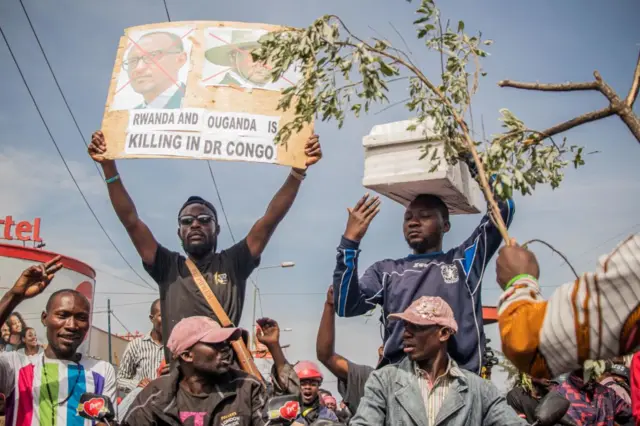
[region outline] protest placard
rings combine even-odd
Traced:
[[[259,37],[281,28],[274,25],[211,21],[188,21],[184,22],[160,23],[127,28],[119,43],[102,125],[107,142],[106,158],[174,158],[261,162],[300,167],[305,164],[304,144],[313,131],[310,125],[292,137],[286,145],[275,145],[273,139],[281,126],[293,119],[293,109],[282,111],[277,109],[282,90],[295,84],[302,76],[294,64],[278,81],[272,82],[269,65],[253,62],[250,52],[258,46]]]

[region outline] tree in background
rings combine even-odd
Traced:
[[[447,22],[444,26],[434,0],[421,0],[414,25],[417,38],[424,41],[425,49],[440,56],[441,73],[437,80],[430,77],[413,62],[410,50],[406,42],[404,51],[383,38],[362,38],[352,33],[344,22],[337,15],[325,15],[303,29],[289,27],[265,35],[260,41],[261,47],[251,52],[255,60],[264,62],[271,68],[273,80],[277,79],[292,65],[297,65],[305,77],[295,85],[284,90],[278,109],[286,110],[295,105],[295,118],[280,128],[276,138],[277,143],[286,143],[291,134],[318,117],[323,121],[336,120],[340,128],[349,112],[357,117],[375,104],[388,102],[389,84],[401,80],[407,81],[409,97],[403,103],[415,119],[407,130],[414,130],[421,122],[432,128],[437,137],[431,138],[444,143],[444,157],[440,158],[428,141],[422,148],[421,158],[429,157],[437,167],[442,160],[453,165],[469,154],[478,167],[478,179],[493,218],[505,239],[509,241],[506,227],[501,218],[494,196],[504,200],[517,191],[524,195],[531,194],[537,184],[550,184],[552,188],[558,187],[563,178],[563,169],[570,164],[576,167],[584,164],[584,148],[574,145],[568,145],[566,139],[555,141],[554,136],[580,125],[614,115],[619,116],[640,143],[640,119],[632,111],[640,83],[640,57],[636,67],[631,88],[625,99],[621,99],[596,70],[594,82],[553,84],[523,83],[506,80],[500,82],[499,86],[531,90],[556,91],[592,90],[601,92],[610,103],[607,107],[542,130],[531,129],[506,108],[500,111],[504,132],[485,140],[477,138],[467,122],[473,123],[471,101],[478,88],[480,79],[486,75],[480,65],[493,41],[482,39],[482,34],[472,35],[465,33],[465,24],[460,20],[454,28]],[[493,193],[487,176],[494,176]]]

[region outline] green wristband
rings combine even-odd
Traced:
[[[523,278],[528,278],[536,282],[537,282],[537,279],[533,276],[529,274],[519,274],[511,279],[506,285],[504,288],[505,291],[509,288],[517,281]]]
[[[110,184],[116,181],[120,178],[119,174],[117,174],[112,177],[104,180],[108,184]]]

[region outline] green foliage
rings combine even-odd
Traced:
[[[316,118],[325,121],[335,120],[340,129],[349,112],[356,117],[369,111],[372,105],[388,102],[389,83],[399,80],[407,80],[409,97],[404,106],[416,119],[407,130],[415,130],[422,123],[428,124],[444,143],[443,158],[426,144],[419,155],[432,161],[435,169],[443,159],[453,165],[468,151],[470,142],[476,146],[487,174],[495,177],[494,188],[497,196],[503,199],[511,196],[515,190],[529,195],[537,184],[549,184],[555,189],[563,179],[563,170],[570,162],[576,167],[584,164],[582,148],[560,144],[528,128],[507,109],[501,110],[504,133],[493,136],[490,141],[476,140],[464,120],[469,111],[472,97],[478,89],[479,80],[486,75],[479,62],[489,55],[484,49],[492,44],[492,40],[483,40],[481,33],[470,35],[465,32],[465,24],[460,20],[454,30],[447,24],[443,29],[437,7],[433,0],[421,0],[414,23],[417,38],[423,41],[425,49],[439,54],[442,64],[439,82],[432,81],[416,66],[406,52],[379,38],[361,39],[352,33],[337,15],[325,15],[305,29],[289,28],[268,34],[260,39],[261,46],[252,52],[254,60],[267,62],[272,70],[272,77],[275,81],[294,63],[304,76],[295,86],[285,89],[278,108],[284,110],[295,107],[295,119],[280,128],[275,143],[285,143],[291,135]]]

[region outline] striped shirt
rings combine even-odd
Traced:
[[[537,282],[529,277],[519,280],[502,294],[498,306],[500,332],[504,354],[519,369],[537,377],[554,377],[581,367],[586,360],[601,360],[631,353],[640,346],[640,331],[638,327],[640,316],[640,232],[621,242],[611,253],[600,258],[596,272],[587,272],[575,281],[559,286],[547,301],[543,299]]]
[[[144,336],[134,339],[126,347],[118,372],[118,388],[123,390],[129,392],[137,387],[141,380],[146,379],[154,380],[157,376],[157,370],[164,357],[164,346],[155,342],[151,337],[151,332]]]
[[[116,395],[116,380],[114,368],[106,362],[87,358],[78,363],[46,358],[43,354],[31,361],[26,357],[15,352],[0,354],[0,391],[8,396],[5,403],[6,425],[11,426],[89,426],[93,423],[77,415],[77,408],[81,395],[86,392],[101,394],[115,401]]]
[[[449,359],[447,370],[432,383],[431,382],[427,373],[414,364],[415,373],[418,378],[422,396],[426,411],[428,422],[427,426],[431,426],[435,425],[437,415],[444,402],[454,378],[462,375],[462,373],[458,368],[454,360]]]

